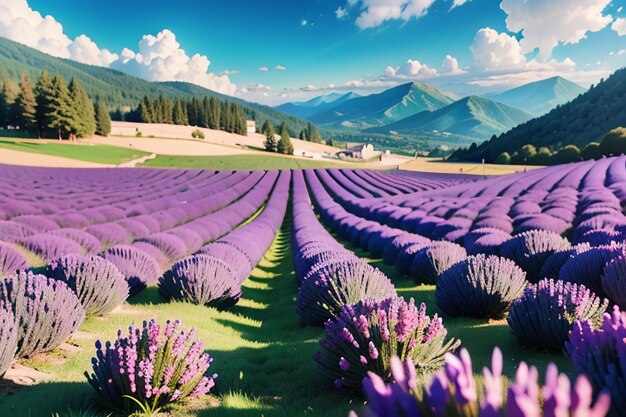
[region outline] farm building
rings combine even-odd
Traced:
[[[341,151],[336,154],[340,158],[361,159],[366,160],[374,157],[377,155],[372,144],[346,143],[346,149]]]

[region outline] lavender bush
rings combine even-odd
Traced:
[[[396,296],[395,288],[387,276],[361,259],[352,257],[345,258],[333,258],[314,267],[304,279],[298,292],[297,301],[297,312],[301,322],[307,325],[322,325],[326,320],[336,318],[342,307],[347,304],[353,304],[368,298],[380,300]]]
[[[18,332],[14,315],[12,311],[11,305],[4,301],[0,301],[0,379],[9,368],[15,358],[17,348],[18,336]]]
[[[593,247],[571,258],[564,264],[559,273],[559,279],[569,282],[576,283],[584,285],[598,295],[603,297],[605,296],[601,282],[601,278],[604,270],[607,263],[623,254],[623,248],[620,244],[607,246]]]
[[[604,269],[601,281],[602,287],[607,297],[622,310],[626,310],[626,257],[622,256],[609,262]]]
[[[72,290],[64,283],[44,276],[20,271],[0,281],[0,299],[10,304],[17,323],[18,333],[17,357],[28,357],[41,352],[52,350],[69,338],[72,333],[83,323],[85,312],[79,300]]]
[[[541,278],[540,273],[541,269],[548,258],[556,252],[568,249],[570,245],[569,241],[558,234],[547,230],[532,230],[518,235],[503,243],[500,249],[500,255],[512,260],[526,272],[527,279],[531,282],[538,282]]]
[[[451,316],[466,316],[482,318],[499,318],[506,312],[513,301],[521,295],[527,283],[524,272],[511,260],[495,256],[475,255],[468,258],[456,264],[440,275],[438,279],[435,294],[436,303],[443,312]]]
[[[159,280],[159,292],[167,299],[191,302],[195,304],[225,308],[236,304],[242,294],[238,279],[230,266],[220,259],[206,255],[195,255],[184,259],[174,264]]]
[[[409,361],[416,366],[420,375],[427,375],[439,369],[443,363],[445,354],[455,349],[461,343],[452,339],[446,341],[447,332],[441,319],[436,315],[431,319],[426,313],[426,306],[422,303],[418,308],[412,299],[407,303],[401,296],[378,301],[370,298],[352,305],[344,306],[336,319],[328,321],[325,326],[326,334],[320,343],[322,350],[317,353],[315,359],[321,374],[334,383],[337,388],[344,387],[352,388],[361,386],[364,377],[371,372],[388,381],[390,377],[390,362],[393,355]]]
[[[65,282],[77,295],[85,311],[86,316],[98,316],[106,314],[121,304],[128,298],[129,290],[125,278],[115,265],[103,258],[95,256],[73,255],[67,255],[47,265],[45,275],[51,278]]]
[[[6,276],[20,270],[27,268],[27,260],[18,250],[11,246],[0,242],[0,278]]]
[[[129,288],[129,292],[131,296],[140,292],[148,286],[156,283],[161,273],[161,269],[157,261],[147,253],[133,246],[127,245],[118,245],[108,249],[100,254],[103,258],[112,263],[118,268],[125,278]]]
[[[566,340],[570,329],[574,321],[585,319],[597,324],[600,320],[608,305],[608,300],[602,300],[582,285],[544,279],[538,283],[526,287],[522,296],[514,301],[511,305],[507,320],[515,336],[528,347],[561,350]]]
[[[451,242],[439,241],[431,244],[425,247],[416,253],[411,265],[410,276],[418,282],[428,284],[435,284],[438,276],[453,265],[467,257],[465,249],[459,245]]]
[[[500,351],[497,347],[493,352],[491,369],[483,368],[483,388],[479,389],[475,380],[470,356],[466,349],[462,349],[459,357],[451,354],[446,355],[444,368],[436,374],[429,386],[423,390],[418,387],[417,372],[409,359],[403,362],[395,356],[391,362],[391,370],[394,383],[388,384],[372,371],[363,384],[368,403],[362,415],[367,417],[510,417],[603,417],[607,415],[612,399],[607,392],[603,392],[592,406],[592,390],[588,379],[580,375],[572,385],[566,374],[559,374],[557,366],[551,363],[547,368],[544,386],[539,386],[537,369],[521,361],[515,376],[504,397],[503,359]],[[356,413],[352,412],[350,417],[356,417]]]
[[[617,417],[626,415],[626,342],[626,312],[621,312],[616,305],[611,312],[604,314],[601,326],[595,328],[588,320],[580,320],[575,322],[569,335],[569,339],[565,346],[566,350],[571,358],[576,372],[583,374],[590,379],[595,396],[604,391],[609,391],[612,401],[609,416]]]
[[[147,410],[150,415],[156,414],[164,406],[190,398],[206,395],[214,385],[217,375],[206,375],[213,359],[204,350],[204,341],[195,337],[195,328],[188,332],[180,328],[179,320],[173,322],[167,321],[164,329],[153,320],[144,323],[141,329],[131,325],[125,338],[119,329],[116,341],[103,344],[99,341],[96,342],[96,356],[92,359],[93,373],[85,373],[86,378],[101,398],[105,406],[129,413],[139,410]]]

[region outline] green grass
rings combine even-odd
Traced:
[[[300,327],[296,312],[296,298],[297,290],[290,239],[290,223],[288,219],[264,258],[243,285],[243,296],[239,303],[227,312],[184,303],[169,303],[162,299],[154,287],[149,288],[106,317],[88,319],[70,341],[79,350],[70,352],[58,349],[51,353],[28,360],[22,363],[55,376],[52,382],[18,388],[14,395],[0,395],[0,415],[33,416],[49,417],[55,411],[62,417],[68,415],[68,409],[77,410],[91,403],[91,390],[82,373],[89,369],[95,338],[112,340],[118,328],[124,329],[132,322],[138,323],[154,318],[161,322],[179,317],[185,326],[194,326],[206,343],[206,349],[215,359],[210,371],[219,374],[214,392],[215,396],[174,408],[171,413],[177,417],[254,417],[288,417],[304,415],[327,417],[346,417],[350,409],[359,409],[364,401],[357,392],[338,392],[316,374],[313,356],[323,335],[322,328]],[[525,360],[539,367],[542,375],[549,361],[555,361],[564,372],[570,371],[567,359],[561,355],[527,351],[519,346],[504,321],[491,322],[484,320],[443,318],[450,336],[461,339],[472,355],[475,370],[478,374],[482,367],[489,364],[492,348],[497,345],[502,348],[505,360],[505,375],[512,377],[518,361]],[[434,286],[417,286],[411,279],[397,276],[393,267],[386,266],[379,260],[369,260],[372,264],[382,269],[393,280],[400,295],[426,303],[430,315],[439,312],[434,301]],[[365,252],[354,250],[360,256],[368,256]]]
[[[159,155],[154,159],[146,161],[142,166],[149,167],[184,168],[227,170],[259,170],[284,169],[339,168],[351,167],[360,168],[367,168],[366,163],[354,162],[338,162],[273,155],[254,155],[197,156],[173,156]]]
[[[63,143],[57,143],[45,141],[17,141],[9,139],[0,139],[0,148],[24,152],[42,154],[53,156],[64,157],[83,161],[104,164],[117,165],[148,155],[148,153],[138,150],[108,145],[97,144]]]

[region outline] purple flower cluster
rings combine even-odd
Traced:
[[[200,397],[207,394],[215,384],[216,374],[206,375],[213,359],[204,351],[204,341],[195,337],[195,328],[188,332],[181,328],[179,321],[167,321],[164,329],[153,320],[144,323],[141,329],[131,325],[126,336],[119,330],[116,340],[112,343],[107,341],[103,346],[100,340],[96,342],[96,357],[92,358],[93,373],[85,373],[86,378],[107,407],[130,412],[137,410],[138,403],[155,413],[164,406],[187,398]]]
[[[68,339],[73,332],[82,324],[85,316],[84,310],[79,300],[72,290],[63,282],[48,278],[42,275],[35,275],[21,271],[0,281],[0,299],[11,306],[17,324],[18,334],[17,357],[28,357],[41,352],[52,350]]]
[[[147,253],[135,246],[127,245],[118,245],[110,248],[101,253],[102,257],[116,266],[123,275],[129,287],[129,292],[131,296],[137,294],[148,286],[156,283],[161,274],[161,270],[157,261]]]
[[[12,310],[11,305],[4,301],[0,301],[0,378],[5,374],[14,360],[16,355],[18,339],[18,332],[15,317]]]
[[[467,256],[466,250],[459,245],[451,242],[439,241],[426,246],[415,254],[410,270],[410,276],[418,282],[428,284],[435,284],[439,275],[448,269],[453,265],[465,259]]]
[[[14,273],[18,270],[24,270],[27,266],[27,261],[25,257],[16,249],[12,246],[0,242],[0,278]]]
[[[626,415],[626,313],[621,311],[615,306],[611,313],[605,313],[600,326],[595,327],[588,320],[580,320],[575,322],[569,335],[569,339],[565,345],[566,350],[570,357],[577,372],[586,376],[590,380],[595,395],[602,395],[601,392],[608,391],[611,397],[611,409],[609,415],[615,417]]]
[[[626,257],[621,256],[608,262],[605,266],[601,280],[602,289],[603,289],[607,297],[622,310],[626,311]]]
[[[468,258],[454,265],[439,276],[435,293],[436,303],[443,312],[453,317],[464,316],[483,318],[499,318],[507,311],[512,302],[522,294],[527,283],[524,272],[511,260],[492,255],[488,256],[476,255]]]
[[[352,305],[344,306],[336,319],[328,321],[325,326],[326,333],[320,344],[322,348],[315,357],[320,373],[337,387],[360,387],[365,376],[370,371],[386,381],[390,378],[391,357],[396,356],[408,360],[415,365],[421,375],[429,374],[440,368],[443,363],[445,354],[455,349],[461,343],[452,339],[446,341],[447,331],[443,325],[442,319],[436,315],[431,319],[426,313],[425,305],[416,306],[412,298],[408,303],[400,296],[379,301],[370,298]]]
[[[103,258],[97,256],[67,255],[47,265],[45,275],[51,278],[65,282],[77,295],[84,309],[87,316],[97,316],[106,314],[121,304],[128,298],[129,288],[123,275],[115,265]]]
[[[504,415],[508,417],[531,417],[570,416],[603,417],[607,415],[612,399],[607,392],[602,392],[593,404],[593,392],[589,379],[580,375],[572,385],[567,375],[558,372],[556,365],[550,364],[547,369],[544,386],[539,386],[539,373],[535,367],[529,367],[524,361],[519,364],[515,377],[508,388],[504,397],[503,356],[497,347],[493,352],[491,369],[483,368],[483,389],[479,390],[475,381],[470,356],[466,349],[462,349],[459,357],[452,354],[446,354],[444,368],[436,374],[428,387],[420,388],[417,383],[416,370],[410,359],[403,362],[395,356],[391,362],[391,371],[394,383],[388,384],[376,373],[370,372],[368,377],[364,382],[364,391],[369,403],[363,411],[363,416],[374,417],[496,417]],[[356,417],[356,413],[352,412],[351,416]]]
[[[575,320],[588,320],[596,324],[600,322],[608,304],[607,300],[603,301],[584,286],[564,282],[545,279],[536,284],[530,285],[525,289],[523,295],[511,304],[507,320],[514,334],[525,346],[555,350],[562,350],[570,329]]]

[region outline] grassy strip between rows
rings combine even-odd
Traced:
[[[0,139],[0,148],[16,151],[48,155],[52,156],[61,157],[96,163],[112,165],[118,165],[148,155],[149,153],[138,150],[102,144],[58,143],[44,141],[38,142],[37,140],[27,141],[16,141],[9,139]]]
[[[159,155],[154,159],[146,161],[142,166],[149,167],[174,168],[214,169],[219,170],[260,170],[283,169],[305,169],[328,168],[369,168],[370,164],[363,162],[339,162],[311,159],[306,159],[287,156],[247,154],[242,155],[202,156],[179,156]]]

